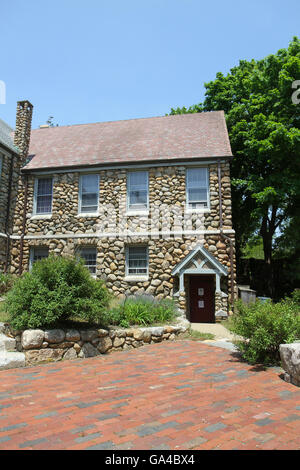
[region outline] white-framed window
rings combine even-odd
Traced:
[[[95,276],[96,275],[97,261],[97,248],[94,246],[90,246],[88,247],[82,247],[78,248],[78,256],[84,260],[84,264],[89,270],[91,274]]]
[[[148,210],[148,201],[149,197],[148,190],[148,171],[132,171],[127,173],[127,210]]]
[[[99,196],[99,174],[86,174],[80,176],[79,189],[79,213],[94,213],[98,212]]]
[[[30,252],[29,268],[30,270],[35,262],[43,259],[48,257],[49,255],[49,248],[47,247],[31,247]]]
[[[39,215],[47,214],[51,214],[52,210],[53,188],[53,177],[48,177],[46,178],[38,178],[35,180],[34,201],[34,214],[41,214]]]
[[[126,246],[126,275],[129,276],[133,275],[136,276],[148,276],[148,246]]]
[[[209,183],[208,168],[202,167],[196,168],[188,168],[186,171],[186,191],[187,209],[205,209],[209,207]]]

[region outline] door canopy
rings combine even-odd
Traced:
[[[212,274],[216,275],[216,291],[220,293],[220,276],[227,276],[228,272],[227,268],[221,263],[202,245],[198,245],[173,269],[172,274],[174,276],[179,276],[180,282],[179,291],[184,291],[183,282],[183,278],[185,274]]]

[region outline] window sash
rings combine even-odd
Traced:
[[[53,185],[53,178],[38,178],[36,181],[36,186],[35,209],[35,214],[48,214],[52,212],[52,207]]]
[[[88,175],[80,175],[80,207],[79,209],[80,213],[94,213],[98,211],[99,197],[99,175],[93,174]]]
[[[89,248],[81,248],[79,251],[79,255],[84,261],[84,265],[89,269],[90,273],[95,275],[96,274],[97,262],[97,248],[95,247],[91,247]]]
[[[148,275],[148,250],[146,246],[142,247],[127,247],[127,275]]]
[[[191,209],[206,208],[208,207],[209,194],[208,173],[208,168],[191,168],[187,169],[186,176],[187,207]]]
[[[128,198],[128,209],[141,210],[148,209],[148,171],[135,171],[128,173],[128,192],[127,190]]]

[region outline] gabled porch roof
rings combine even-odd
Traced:
[[[202,245],[198,245],[173,269],[172,274],[173,276],[178,275],[185,273],[194,274],[205,274],[214,273],[219,275],[223,275],[227,276],[228,272],[227,268],[221,263]],[[193,266],[191,269],[191,265]]]

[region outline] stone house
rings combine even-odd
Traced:
[[[18,274],[29,269],[35,261],[51,254],[82,257],[93,276],[104,279],[109,289],[118,297],[136,294],[147,294],[159,298],[174,298],[192,322],[212,322],[227,315],[235,296],[235,242],[231,213],[230,163],[232,155],[223,111],[58,127],[43,126],[31,132],[32,105],[25,101],[18,103],[14,145],[20,164],[18,184],[14,183],[13,191],[18,193],[16,199],[12,197],[13,223],[11,229],[3,229],[6,250],[2,255],[3,269]]]

